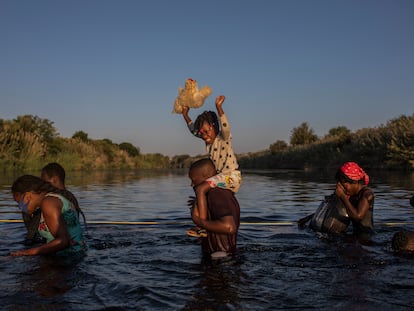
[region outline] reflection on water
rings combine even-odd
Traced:
[[[404,310],[414,306],[414,275],[412,269],[413,255],[393,255],[390,246],[392,234],[402,228],[414,230],[414,210],[409,204],[409,198],[414,192],[413,174],[390,173],[371,176],[373,189],[376,195],[374,214],[376,234],[370,244],[364,246],[350,237],[340,238],[297,229],[296,220],[314,211],[323,197],[334,191],[333,174],[308,174],[292,171],[276,171],[244,172],[243,186],[237,196],[241,206],[242,223],[239,234],[239,251],[236,257],[227,262],[211,262],[202,259],[198,240],[185,236],[185,231],[191,224],[186,203],[188,196],[193,194],[186,171],[139,171],[107,172],[68,174],[67,185],[77,196],[89,222],[87,233],[89,254],[81,263],[62,266],[49,257],[12,258],[7,255],[11,250],[21,249],[24,231],[22,223],[0,223],[0,232],[3,241],[0,245],[0,302],[4,310],[105,310],[267,310],[271,309]],[[16,204],[11,200],[10,185],[15,176],[2,176],[0,180],[0,219],[20,219]],[[149,221],[158,221],[153,225],[105,225],[92,223],[106,221]]]

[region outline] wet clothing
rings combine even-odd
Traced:
[[[31,214],[25,213],[27,212],[22,212],[22,218],[24,222],[25,226],[27,230],[26,239],[28,241],[32,240],[37,241],[41,241],[41,239],[38,232],[38,228],[41,216],[41,212],[40,208],[38,208]],[[66,198],[71,202],[77,207],[79,207],[79,204],[76,198],[73,194],[73,193],[65,189],[64,190],[60,190],[60,192],[65,195],[63,196]]]
[[[240,223],[240,206],[233,192],[231,191],[220,188],[212,188],[207,194],[208,214],[209,220],[218,220],[225,216],[231,216],[233,217],[238,230]],[[216,233],[208,231],[208,237],[202,239],[202,249],[205,254],[211,254],[217,252],[225,252],[231,254],[236,252],[237,240],[237,232],[234,234],[228,234]]]
[[[374,199],[374,195],[372,195],[372,199],[369,200],[369,209],[365,217],[360,221],[358,221],[352,220],[353,228],[354,233],[358,234],[362,233],[362,234],[366,233],[369,234],[373,233],[373,217]],[[365,187],[360,190],[358,194],[349,198],[349,200],[356,209],[359,203],[365,193],[371,192],[373,191],[368,188]]]
[[[77,255],[86,253],[86,243],[83,237],[83,231],[79,220],[79,216],[77,211],[74,207],[72,203],[64,197],[60,195],[53,193],[49,193],[45,196],[52,196],[57,198],[62,201],[62,210],[61,210],[64,221],[66,224],[67,228],[70,238],[70,245],[65,249],[61,251],[57,252],[57,255],[62,255],[66,256]],[[38,229],[41,236],[46,239],[47,243],[48,243],[55,239],[55,238],[50,231],[44,219],[42,213],[40,220],[39,227]]]
[[[229,123],[225,114],[219,117],[221,130],[214,140],[212,144],[206,144],[206,150],[209,157],[213,162],[217,171],[217,175],[207,180],[211,187],[218,187],[231,190],[236,193],[240,187],[242,179],[240,171],[238,170],[239,166],[232,146],[232,137]],[[188,125],[189,131],[195,136],[200,138],[199,134],[195,132],[194,123],[190,122]]]

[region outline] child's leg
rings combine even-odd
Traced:
[[[241,185],[242,178],[241,175],[240,171],[236,170],[235,170],[228,173],[221,173],[214,176],[206,180],[210,187],[211,188],[219,187],[225,189],[230,190],[235,193],[237,193]]]
[[[197,226],[186,231],[187,235],[193,237],[207,237],[207,231]],[[199,211],[197,200],[193,205],[192,209],[191,210],[192,215],[202,218],[200,216],[200,209]]]

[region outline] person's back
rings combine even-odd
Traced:
[[[72,192],[66,189],[65,182],[66,173],[63,167],[59,164],[55,162],[51,162],[42,168],[41,173],[41,178],[46,181],[52,184],[55,188],[60,189],[62,194],[73,204],[78,213],[78,214],[82,214],[83,218],[85,218],[80,208],[78,200]]]
[[[85,217],[79,206],[78,200],[76,198],[73,193],[66,189],[65,185],[65,181],[66,173],[64,169],[60,164],[55,162],[51,162],[44,166],[41,171],[41,179],[50,183],[54,187],[60,190],[60,193],[71,202],[77,211],[79,216],[81,213],[85,222]],[[44,243],[44,239],[41,238],[38,233],[38,229],[41,215],[40,214],[40,210],[36,210],[33,214],[22,213],[22,217],[27,230],[26,238],[25,239],[24,244],[29,246],[38,243]]]
[[[79,215],[71,202],[67,198],[62,195],[54,193],[48,193],[45,197],[53,197],[57,198],[62,202],[62,206],[61,213],[64,221],[66,225],[66,228],[70,238],[70,243],[68,247],[61,251],[57,253],[58,255],[71,256],[76,254],[82,256],[86,253],[86,244],[83,236],[83,232],[82,228],[80,224]],[[55,237],[51,232],[48,227],[43,217],[41,217],[40,221],[39,232],[42,237],[45,238],[47,243],[49,243],[55,239]]]
[[[234,220],[237,230],[233,233],[220,233],[209,231],[208,232],[207,238],[202,239],[203,252],[210,254],[217,252],[224,252],[230,254],[232,254],[236,252],[238,229],[240,225],[240,206],[233,192],[232,191],[220,188],[212,188],[207,194],[208,209],[209,215],[209,220],[214,221],[219,220],[226,216],[232,216]]]
[[[222,257],[236,252],[238,230],[240,223],[240,209],[239,204],[233,192],[227,189],[217,187],[209,190],[206,195],[206,218],[200,217],[199,210],[195,208],[192,209],[192,219],[195,224],[206,231],[207,235],[202,241],[202,249],[205,254],[211,255],[211,257]],[[189,176],[192,182],[192,186],[195,192],[200,185],[207,179],[215,174],[215,167],[211,159],[206,158],[194,162],[190,167]],[[193,201],[191,206],[195,207],[198,203]]]

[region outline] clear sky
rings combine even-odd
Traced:
[[[214,97],[221,94],[227,96],[223,107],[231,123],[235,153],[254,152],[266,149],[277,140],[289,141],[291,130],[306,121],[318,136],[324,136],[332,127],[345,126],[353,131],[366,127],[376,127],[403,114],[410,115],[414,112],[414,1],[384,0],[266,0],[212,0],[208,1],[166,0],[92,0],[84,1],[0,0],[0,119],[13,119],[20,115],[30,114],[51,120],[62,137],[70,137],[78,130],[85,131],[93,139],[110,138],[114,143],[129,142],[139,147],[142,153],[161,153],[165,155],[190,154],[203,154],[205,149],[202,141],[190,135],[181,115],[171,113],[178,90],[190,76],[198,81],[199,86],[209,85],[214,91],[202,108],[189,111],[193,119],[204,110],[214,110]]]

